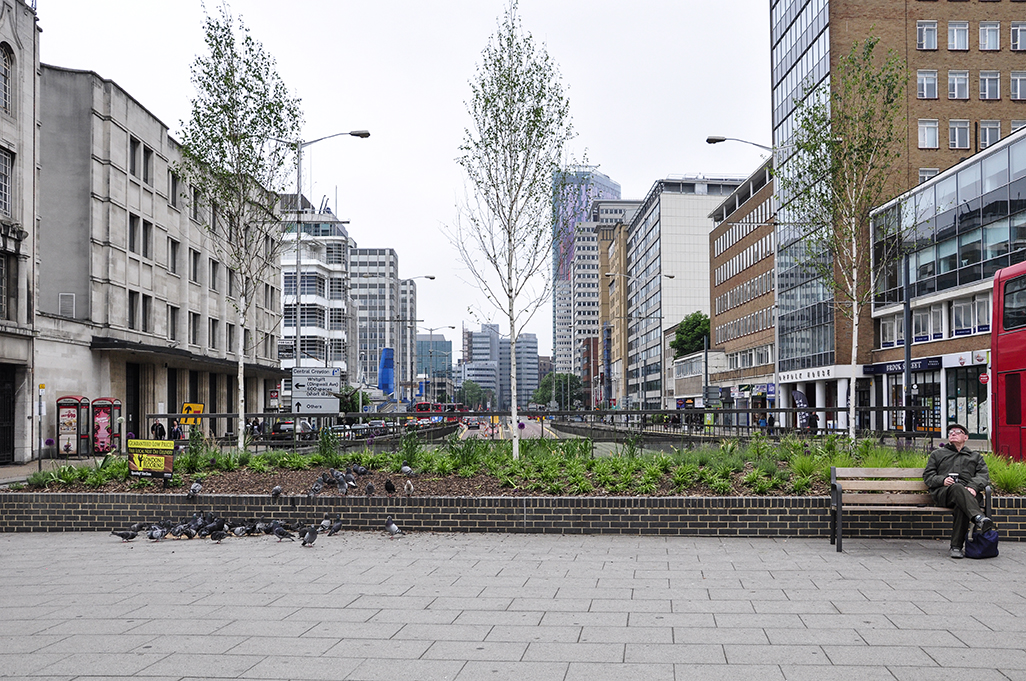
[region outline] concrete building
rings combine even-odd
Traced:
[[[398,319],[407,319],[400,304],[398,256],[393,248],[359,248],[354,246],[350,253],[351,275],[351,294],[357,305],[357,329],[359,350],[358,375],[353,377],[354,385],[362,383],[373,387],[378,385],[379,377],[378,373],[381,351],[385,348],[395,349],[402,323]]]
[[[36,99],[39,88],[39,32],[33,7],[21,0],[12,0],[0,6],[0,164],[0,464],[28,461],[40,439],[34,418],[37,387],[46,374],[33,349],[34,308],[38,274],[37,223],[37,197],[38,112]],[[47,399],[52,398],[54,389],[48,385]]]
[[[909,295],[912,329],[904,329],[905,283],[901,263],[892,264],[882,274],[873,307],[874,348],[870,362],[862,367],[866,389],[857,406],[891,407],[903,406],[905,393],[903,376],[905,344],[911,342],[911,394],[913,405],[928,408],[914,424],[915,429],[943,437],[946,424],[954,420],[967,426],[971,438],[986,439],[991,431],[991,383],[980,382],[990,362],[993,275],[998,269],[1026,260],[1026,132],[1018,132],[932,178],[873,212],[874,242],[885,234],[881,227],[904,216],[915,216],[918,241],[909,258]],[[899,429],[905,427],[903,412],[887,412],[873,416],[873,428]]]
[[[280,380],[277,356],[281,303],[279,266],[273,262],[249,313],[250,328],[238,329],[233,302],[237,295],[236,279],[218,259],[208,229],[212,209],[195,190],[183,185],[172,169],[180,154],[165,125],[116,84],[93,73],[43,65],[40,84],[39,227],[36,382],[47,384],[48,396],[71,395],[119,398],[123,405],[123,434],[144,435],[146,414],[180,411],[184,402],[202,403],[206,413],[234,412],[236,405],[236,338],[242,333],[246,356],[246,411],[263,411]],[[56,415],[50,410],[43,422],[43,437],[56,437]],[[205,424],[204,428],[217,435],[236,429],[232,422]]]
[[[355,306],[350,295],[349,253],[354,244],[350,238],[344,222],[323,206],[318,210],[302,196],[300,212],[295,210],[296,198],[295,194],[283,196],[283,210],[287,221],[285,237],[289,244],[282,250],[282,308],[283,318],[279,351],[282,368],[289,371],[296,366],[332,366],[342,369],[342,381],[348,383],[353,377],[351,369],[356,366],[356,344],[350,342],[355,326]],[[283,399],[290,405],[290,379],[285,380]],[[297,321],[300,341],[298,352],[296,347]],[[296,261],[297,245],[300,256],[298,266]],[[296,230],[296,220],[303,228]],[[299,283],[297,299],[297,274]]]
[[[533,393],[539,387],[538,376],[538,346],[536,334],[521,333],[516,344],[516,353],[517,403],[518,409],[524,409],[530,404]],[[512,404],[510,345],[508,337],[501,337],[499,344],[499,379],[501,396],[500,401],[503,409],[510,409]]]
[[[627,246],[626,237],[629,225],[635,212],[641,205],[640,201],[619,200],[593,202],[591,220],[598,223],[596,230],[601,278],[599,305],[600,316],[601,364],[599,371],[602,385],[602,404],[608,408],[627,408],[627,388],[625,367],[627,342],[627,287],[618,284],[618,275],[627,275]]]
[[[1026,19],[1018,2],[917,2],[895,3],[888,0],[771,0],[772,129],[774,147],[786,150],[796,127],[795,102],[808,89],[831,81],[831,73],[857,40],[861,42],[871,33],[880,37],[879,54],[892,50],[903,57],[916,80],[907,89],[905,113],[908,133],[894,177],[894,196],[947,169],[964,158],[999,141],[1026,121],[1021,105],[1026,96],[1026,75],[1021,58],[1026,48]],[[857,402],[869,400],[870,383],[863,377],[850,375],[850,329],[834,315],[832,294],[822,281],[805,275],[802,264],[804,249],[802,232],[788,227],[787,206],[779,206],[777,237],[778,301],[778,367],[781,406],[790,406],[791,390],[801,389],[813,407],[847,406],[852,381]],[[865,341],[860,338],[858,362],[869,363],[872,343],[870,318],[867,312]],[[777,170],[786,173],[786,161]]]
[[[463,330],[463,360],[461,364],[460,385],[469,380],[478,384],[481,388],[492,396],[489,407],[497,410],[502,409],[500,379],[500,344],[501,340],[498,324],[482,324],[479,331]]]
[[[602,199],[620,199],[620,185],[592,166],[570,168],[564,175],[562,181],[567,185],[559,200],[554,203],[554,229],[562,231],[554,234],[553,261],[553,361],[556,373],[570,373],[574,371],[577,349],[575,344],[574,283],[574,269],[577,250],[577,225],[588,220],[593,202]]]
[[[710,345],[723,352],[726,358],[723,366],[709,375],[710,385],[721,387],[722,405],[732,409],[765,408],[775,406],[775,287],[772,159],[765,162],[710,214],[715,225],[709,237],[711,272]],[[743,417],[738,424],[749,425]]]
[[[626,291],[626,319],[614,321],[614,335],[617,322],[626,322],[627,336],[625,361],[626,391],[630,408],[651,409],[675,408],[673,388],[664,384],[664,332],[694,311],[709,312],[709,281],[708,236],[713,224],[708,216],[743,180],[739,178],[690,176],[656,181],[629,224],[626,237],[626,257],[618,263],[627,266],[624,272],[612,271],[609,293],[611,300],[622,286]]]

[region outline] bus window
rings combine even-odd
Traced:
[[[1002,322],[1004,331],[1026,326],[1026,276],[1007,281],[1004,286],[1003,307],[1003,316]]]
[[[1021,374],[1017,373],[1010,373],[1005,378],[1005,403],[1006,421],[1008,425],[1021,425],[1022,420],[1021,401]]]

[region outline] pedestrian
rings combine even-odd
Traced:
[[[161,421],[157,420],[152,424],[150,428],[151,434],[151,439],[156,440],[162,440],[166,439],[166,430]]]
[[[811,411],[808,416],[808,420],[807,422],[810,435],[814,435],[818,433],[818,426],[819,420],[818,415],[815,411]]]
[[[980,497],[990,483],[988,468],[982,456],[966,446],[968,435],[966,428],[959,423],[949,423],[948,428],[948,442],[931,453],[923,473],[923,479],[938,505],[953,509],[954,516],[949,550],[951,559],[960,559],[964,557],[964,546],[969,525],[971,521],[978,531],[985,532],[995,527],[993,521],[985,515],[980,506]]]
[[[774,431],[776,421],[774,416],[771,412],[766,419],[767,427],[767,434],[772,437],[775,434]]]
[[[183,438],[183,432],[182,428],[177,419],[173,419],[171,423],[171,428],[170,435],[172,440],[179,440]]]

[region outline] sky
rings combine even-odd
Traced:
[[[399,256],[400,278],[434,275],[434,280],[418,279],[418,315],[423,327],[456,326],[440,331],[459,348],[459,328],[494,322],[507,332],[502,313],[487,306],[443,230],[453,224],[467,184],[455,159],[469,119],[465,108],[480,55],[504,14],[507,0],[303,0],[234,0],[229,6],[276,60],[281,80],[301,101],[304,140],[352,130],[369,129],[371,138],[338,137],[304,149],[303,192],[318,206],[324,198],[361,248],[394,248]],[[719,135],[770,145],[769,0],[519,0],[522,28],[543,44],[560,69],[577,135],[570,150],[622,185],[622,198],[642,199],[657,179],[687,174],[749,176],[765,156],[757,147],[733,142],[708,146],[706,136]],[[202,51],[204,6],[196,0],[36,0],[42,63],[94,72],[117,83],[176,134],[189,114],[191,64]],[[537,312],[524,330],[537,335],[540,355],[552,355],[551,304]],[[218,0],[206,0],[207,11],[216,12]]]

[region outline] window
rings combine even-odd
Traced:
[[[969,50],[968,39],[968,32],[969,26],[967,21],[952,21],[948,23],[948,50]]]
[[[8,255],[0,252],[0,318],[5,320],[9,318],[8,302],[7,298],[8,290],[7,282],[8,272]],[[74,294],[59,294],[59,315],[74,317]],[[71,296],[71,302],[69,311],[64,304],[66,296]]]
[[[968,71],[949,71],[948,76],[948,93],[949,99],[969,99],[969,78]]]
[[[343,300],[344,283],[343,279],[339,278],[331,278],[329,281],[329,299],[336,300]]]
[[[226,350],[229,352],[234,352],[236,348],[235,347],[235,328],[236,328],[234,324],[227,324],[226,327],[227,338],[226,341]]]
[[[180,310],[179,308],[168,304],[167,309],[167,339],[173,341],[178,340],[178,321]]]
[[[138,216],[129,214],[128,235],[128,250],[133,253],[139,253],[139,247],[140,218]]]
[[[1010,78],[1010,98],[1014,100],[1019,100],[1026,99],[1026,71],[1012,71]]]
[[[141,302],[142,302],[141,317],[141,330],[144,332],[151,332],[152,330],[151,318],[153,298],[147,295],[142,295]]]
[[[957,336],[962,335],[968,335],[972,333],[973,325],[972,315],[973,311],[972,299],[957,300],[952,302],[952,325],[953,335]]]
[[[1000,22],[980,22],[979,29],[979,50],[984,51],[1000,50],[1000,45],[999,35],[1000,31]]]
[[[149,147],[143,146],[142,159],[142,178],[145,184],[152,185],[153,175],[153,151]]]
[[[1010,49],[1015,51],[1026,50],[1026,22],[1012,22],[1011,27],[1011,32]]]
[[[141,144],[139,140],[133,137],[130,137],[129,160],[129,174],[137,178],[139,176],[139,172],[141,149]]]
[[[141,245],[143,258],[152,258],[152,242],[153,226],[151,222],[143,221],[142,224]]]
[[[986,148],[996,143],[1000,140],[1000,121],[994,120],[992,121],[981,121],[979,131],[979,144],[981,149]]]
[[[189,312],[189,340],[191,345],[199,345],[200,320],[200,314]]]
[[[138,329],[139,305],[139,301],[140,293],[133,291],[128,291],[128,329]]]
[[[1003,294],[1003,311],[1002,324],[1004,329],[1008,330],[1021,327],[1026,325],[1026,277],[1020,277],[1009,281],[1005,284]]]
[[[11,114],[13,111],[13,103],[12,98],[13,88],[13,54],[8,45],[4,44],[0,46],[0,108],[4,113]]]
[[[919,119],[919,148],[932,149],[938,148],[938,120],[934,119]]]
[[[168,240],[168,259],[167,263],[168,271],[173,274],[177,274],[178,270],[178,261],[179,247],[180,245],[178,241],[169,237]]]
[[[190,249],[190,281],[197,283],[199,283],[200,262],[201,254],[196,249]]]
[[[200,218],[201,200],[201,194],[199,189],[195,187],[191,187],[191,219],[198,222]]]
[[[999,71],[981,71],[979,80],[980,84],[980,100],[995,100],[1000,99],[1000,89],[999,85],[1000,75]]]
[[[917,21],[917,49],[922,50],[937,50],[937,21]]]
[[[228,291],[227,293],[229,297],[234,297],[236,288],[236,273],[228,269],[227,277],[228,285]]]
[[[1011,132],[1015,132],[1024,127],[1026,127],[1026,120],[1014,120],[1014,118],[1011,122]]]
[[[218,347],[217,340],[219,322],[215,319],[208,319],[208,347],[216,349]]]
[[[951,120],[949,123],[949,148],[954,149],[969,149],[969,120]]]
[[[179,205],[179,178],[177,174],[169,170],[168,177],[169,182],[168,197],[169,204],[173,207],[177,208]]]
[[[939,172],[939,168],[919,168],[919,183],[921,184],[936,176]]]
[[[219,286],[219,263],[213,259],[209,259],[209,288],[214,291],[217,291]]]
[[[919,99],[937,99],[937,70],[920,70],[917,74],[917,80],[918,86],[917,95]]]

